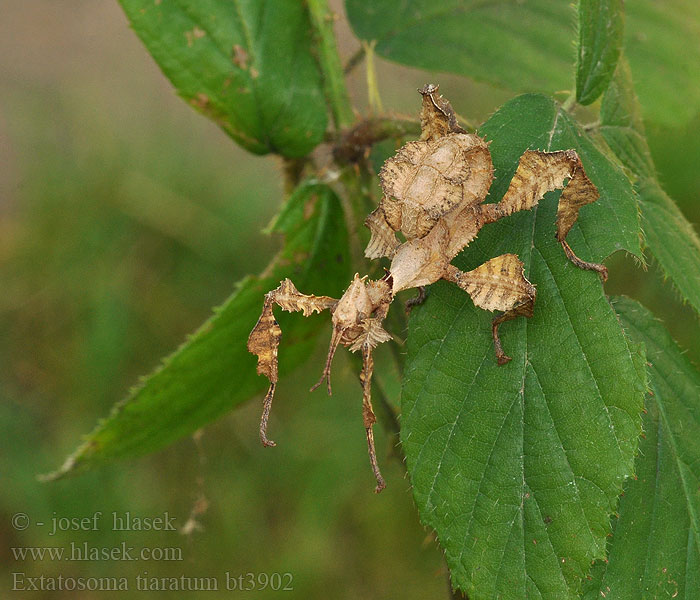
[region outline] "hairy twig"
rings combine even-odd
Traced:
[[[312,24],[316,32],[319,54],[319,61],[323,77],[327,101],[337,130],[350,125],[354,120],[354,114],[347,90],[333,26],[335,18],[329,8],[326,0],[306,0]]]
[[[336,162],[343,165],[359,162],[363,159],[374,144],[389,139],[402,140],[407,137],[418,137],[421,133],[421,126],[418,120],[392,115],[372,117],[360,121],[355,126],[342,132],[335,142],[333,149],[333,155]]]

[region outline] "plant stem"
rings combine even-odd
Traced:
[[[570,112],[576,103],[576,96],[575,92],[572,92],[566,99],[562,104],[562,109],[567,112]]]
[[[384,112],[379,91],[377,80],[374,57],[374,46],[377,44],[375,39],[370,42],[363,41],[362,45],[365,49],[366,61],[366,76],[368,92],[368,100],[371,114],[376,114]]]
[[[343,70],[346,75],[350,74],[354,69],[364,58],[365,50],[362,45],[348,60],[345,65]]]
[[[350,236],[351,256],[352,263],[358,271],[365,269],[360,269],[361,265],[365,265],[362,242],[360,238],[360,228],[367,213],[363,210],[362,203],[362,187],[357,173],[350,166],[346,166],[341,171],[339,180],[342,187],[339,193],[343,206],[348,232]]]
[[[288,158],[283,158],[284,192],[287,197],[294,191],[301,181],[303,177],[305,168],[309,162],[308,156],[294,159]]]
[[[415,137],[420,136],[421,130],[420,121],[403,117],[387,116],[379,116],[362,120],[350,129],[345,131],[338,137],[333,149],[334,159],[340,164],[346,164],[360,162],[365,156],[367,150],[377,143],[386,139],[395,139],[400,140],[408,136]]]
[[[319,55],[319,61],[322,73],[327,101],[331,111],[336,129],[341,129],[350,125],[354,120],[354,115],[345,82],[342,64],[339,55],[333,25],[336,17],[329,11],[327,0],[306,0],[312,24],[317,35]]]

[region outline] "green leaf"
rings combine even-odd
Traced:
[[[456,73],[519,91],[535,91],[552,93],[572,88],[576,18],[570,3],[535,0],[520,2],[450,0],[439,3],[429,0],[346,0],[347,14],[355,32],[361,39],[377,41],[376,52],[387,59],[432,71]],[[695,0],[668,0],[662,3],[651,0],[632,0],[626,3],[625,47],[636,79],[645,117],[667,124],[681,124],[700,111],[700,45],[700,4]]]
[[[600,113],[600,132],[607,143],[624,165],[637,176],[642,176],[654,177],[654,167],[649,148],[646,140],[640,107],[634,91],[630,69],[626,59],[622,58],[619,62],[618,67],[612,80],[603,97]]]
[[[579,0],[579,38],[576,75],[576,98],[579,103],[586,105],[592,103],[604,92],[613,76],[622,47],[624,31],[624,11],[623,0]]]
[[[626,481],[624,494],[618,506],[619,517],[615,520],[614,533],[608,544],[608,560],[594,567],[592,580],[586,584],[585,598],[591,600],[605,598],[620,600],[646,598],[700,598],[700,403],[700,374],[674,342],[660,322],[647,310],[632,300],[621,298],[614,300],[614,307],[632,340],[645,343],[649,366],[650,392],[647,396],[643,424],[645,432],[635,464],[635,479]]]
[[[573,29],[575,14],[569,3],[544,0],[530,0],[526,2],[502,2],[494,0],[466,3],[462,0],[449,0],[437,3],[432,0],[345,0],[348,17],[355,32],[361,39],[378,41],[375,50],[379,55],[394,61],[433,71],[453,72],[518,90],[555,91],[570,87],[574,60]]]
[[[643,227],[648,248],[680,294],[700,314],[700,240],[692,224],[688,221],[674,202],[661,188],[656,180],[648,179],[640,179],[636,185],[639,193]]]
[[[256,358],[246,350],[246,340],[260,313],[264,294],[278,285],[281,279],[289,276],[302,291],[339,296],[350,279],[348,240],[343,213],[338,196],[326,185],[310,182],[301,186],[289,199],[272,228],[286,235],[285,247],[263,276],[244,278],[230,298],[216,310],[214,315],[153,373],[138,385],[126,400],[116,405],[107,419],[101,422],[63,466],[49,477],[54,478],[118,458],[140,455],[155,450],[191,433],[267,387],[268,381],[256,373]],[[305,319],[299,315],[279,314],[279,320],[284,333],[280,353],[280,366],[283,374],[302,363],[313,349],[318,331],[326,324],[322,314]]]
[[[669,196],[662,190],[655,176],[655,171],[645,136],[638,105],[632,86],[629,70],[622,60],[613,81],[604,96],[601,108],[601,134],[609,146],[622,162],[637,178],[635,186],[639,194],[645,236],[648,248],[684,299],[700,313],[700,239],[692,226]]]
[[[327,116],[320,72],[313,54],[311,28],[303,3],[293,0],[260,0],[253,2],[238,0],[119,0],[133,28],[180,95],[194,107],[212,119],[243,147],[257,154],[273,152],[292,157],[304,156],[321,141],[327,122]]]
[[[515,251],[523,261],[527,277],[538,287],[533,318],[520,318],[502,326],[503,347],[514,359],[507,366],[497,366],[491,336],[491,314],[475,308],[467,294],[447,283],[434,284],[427,302],[412,313],[402,403],[401,435],[415,498],[423,523],[436,531],[451,571],[453,585],[466,591],[471,599],[572,598],[595,558],[603,558],[610,517],[625,479],[631,475],[639,435],[645,378],[641,349],[630,346],[596,274],[580,270],[568,262],[554,236],[557,193],[549,193],[535,210],[521,212],[487,227],[455,263],[466,270],[502,253]],[[578,223],[568,236],[573,249],[587,260],[599,260],[620,247],[639,253],[639,229],[635,197],[626,176],[604,156],[556,103],[540,95],[518,96],[501,108],[479,131],[491,142],[496,177],[490,199],[502,197],[524,149],[576,149],[590,177],[602,193],[599,201],[582,209]]]

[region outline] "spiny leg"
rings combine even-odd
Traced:
[[[282,333],[273,313],[274,291],[266,294],[261,315],[250,335],[248,341],[248,350],[258,356],[257,372],[267,377],[270,382],[269,388],[263,401],[263,408],[260,425],[260,438],[263,445],[271,447],[276,445],[274,441],[268,439],[266,434],[268,421],[275,389],[278,378],[278,349]]]
[[[259,431],[261,443],[267,447],[272,447],[277,446],[275,442],[267,438],[267,429],[270,412],[276,384],[277,383],[271,382],[263,402],[263,409],[260,422],[260,427]]]
[[[405,311],[408,316],[412,310],[414,306],[420,305],[424,303],[427,297],[427,290],[425,286],[418,286],[418,294],[414,297],[407,300],[405,304]]]
[[[248,351],[258,356],[257,372],[267,377],[270,382],[269,388],[263,402],[263,408],[260,424],[260,438],[263,445],[268,446],[275,446],[275,442],[267,438],[267,427],[273,398],[278,378],[278,349],[282,333],[273,313],[273,304],[277,304],[284,310],[291,312],[302,311],[305,316],[337,305],[337,300],[326,296],[301,295],[290,280],[286,279],[281,282],[279,287],[266,294],[261,315],[258,321],[250,334],[247,345]]]
[[[568,259],[576,266],[585,270],[592,270],[598,272],[603,282],[606,282],[608,278],[608,271],[604,264],[595,263],[584,261],[577,256],[565,240],[561,240],[560,242]]]
[[[373,432],[373,426],[376,420],[371,401],[371,382],[373,371],[372,345],[368,344],[364,344],[362,348],[363,356],[363,368],[360,375],[360,379],[363,389],[363,420],[365,429],[370,461],[373,473],[377,482],[375,493],[379,493],[384,489],[386,485],[379,468],[376,453]]]
[[[327,383],[327,389],[328,395],[332,395],[331,381],[330,377],[331,373],[332,362],[338,346],[342,338],[343,332],[342,328],[334,327],[326,360],[322,374],[320,378],[310,389],[311,392],[315,391],[325,379]]]
[[[492,334],[498,365],[504,365],[512,360],[510,356],[506,355],[502,348],[500,337],[498,331],[500,324],[520,316],[528,318],[532,317],[534,305],[534,298],[514,308],[505,312],[498,316],[494,317],[492,324]]]
[[[498,328],[500,324],[517,316],[531,317],[537,292],[535,288],[524,276],[523,264],[515,254],[505,254],[487,261],[472,271],[464,272],[449,264],[443,278],[456,284],[468,293],[477,307],[492,311],[499,310],[505,313],[493,319],[492,328],[493,342],[498,362],[501,366],[511,360],[503,351],[498,333]]]
[[[579,209],[583,206],[597,200],[599,196],[598,190],[587,176],[579,159],[575,152],[569,150],[576,156],[576,165],[574,173],[560,197],[556,224],[557,228],[556,237],[560,243],[568,259],[579,268],[598,272],[603,282],[607,281],[608,275],[607,268],[601,264],[584,261],[577,256],[566,241],[568,233],[577,219]]]
[[[333,331],[326,361],[320,380],[310,390],[314,391],[326,379],[328,394],[331,395],[331,387],[330,374],[333,359],[339,343],[349,345],[358,338],[358,326],[376,309],[383,299],[382,291],[391,291],[387,284],[381,284],[377,282],[367,282],[366,277],[360,278],[356,272],[353,280],[332,310]],[[375,302],[371,297],[375,295]]]
[[[493,222],[518,211],[532,209],[547,192],[564,188],[558,203],[556,226],[556,237],[562,246],[567,257],[577,267],[598,272],[603,280],[607,280],[607,270],[604,265],[580,260],[565,240],[568,233],[576,221],[581,207],[596,201],[599,197],[598,190],[588,177],[577,153],[573,150],[547,152],[528,150],[521,156],[518,167],[502,200],[496,204],[482,205],[484,222]],[[568,179],[568,184],[563,183]]]

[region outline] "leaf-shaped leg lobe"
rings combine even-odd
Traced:
[[[326,296],[317,296],[301,294],[289,279],[284,279],[277,288],[266,294],[261,315],[249,336],[247,345],[248,351],[258,356],[257,372],[269,379],[270,385],[263,402],[263,408],[260,425],[260,439],[264,446],[275,446],[275,442],[267,438],[267,427],[273,398],[278,378],[278,349],[282,333],[273,313],[273,304],[277,304],[284,310],[291,312],[302,311],[305,316],[337,305],[337,300]]]
[[[484,205],[483,209],[486,222],[492,222],[522,210],[528,210],[537,205],[547,192],[563,188],[558,205],[556,225],[556,237],[561,244],[568,259],[579,268],[597,271],[603,280],[607,280],[607,270],[604,265],[580,260],[565,240],[568,233],[576,221],[581,207],[596,201],[599,197],[599,191],[587,175],[576,151],[572,150],[549,152],[528,150],[521,156],[518,166],[508,189],[500,202],[496,204]]]
[[[444,278],[456,284],[468,293],[477,307],[492,311],[499,310],[505,313],[493,319],[492,328],[493,341],[498,363],[502,365],[512,360],[503,351],[497,329],[501,323],[519,316],[531,317],[536,296],[536,289],[524,276],[523,264],[515,254],[505,254],[487,261],[475,269],[466,273],[451,265],[447,267]]]
[[[272,308],[274,300],[273,293],[268,293],[265,297],[262,313],[248,339],[248,350],[258,356],[257,372],[267,377],[271,383],[264,399],[260,425],[260,439],[264,446],[275,446],[275,442],[267,438],[267,426],[276,384],[278,380],[278,349],[281,337],[281,329],[274,316]]]
[[[365,257],[371,259],[386,257],[393,258],[397,248],[400,244],[396,237],[394,229],[388,224],[382,207],[380,206],[367,216],[365,220],[365,224],[370,230],[371,234],[371,238],[364,252]]]

